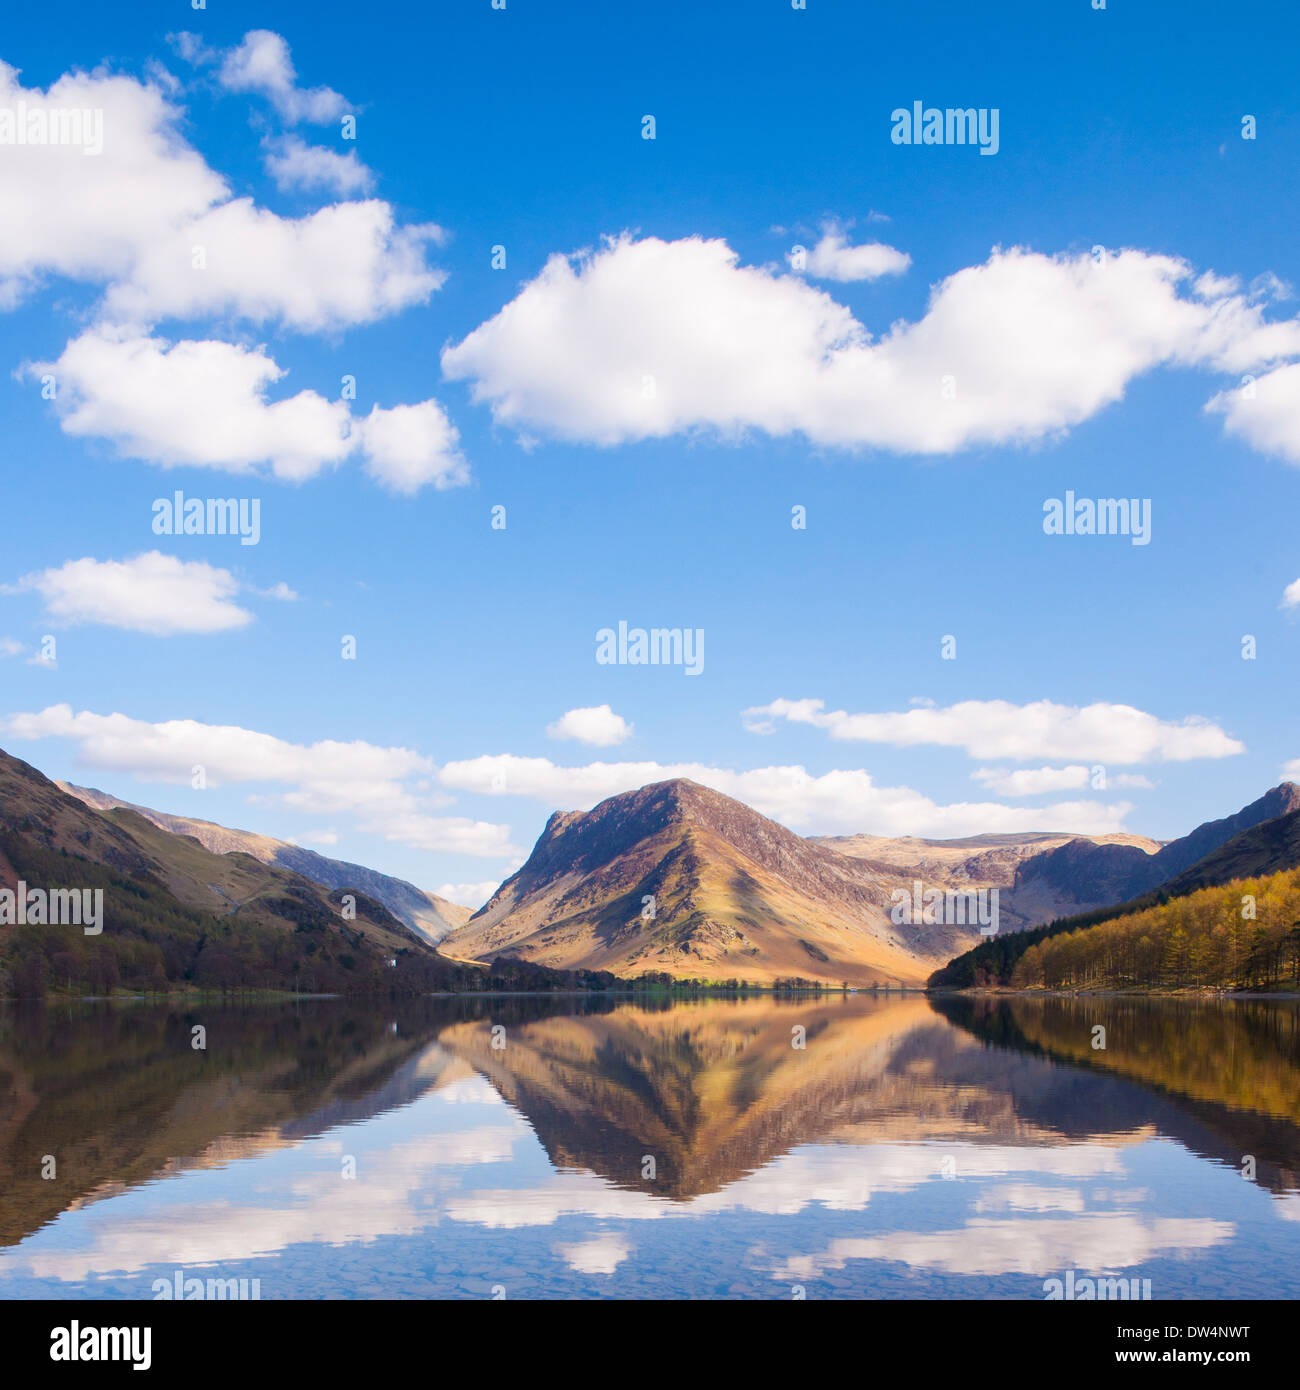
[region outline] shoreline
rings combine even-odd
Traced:
[[[987,987],[939,988],[925,992],[933,996],[1040,998],[1174,999],[1204,1001],[1267,1000],[1300,1000],[1300,991],[1231,991],[1189,988],[1126,990],[1067,990],[1023,989]]]
[[[47,1006],[92,1003],[125,1004],[151,1003],[196,1004],[227,1003],[280,1003],[332,1000],[361,1001],[381,999],[385,1004],[400,1000],[475,998],[637,999],[676,1000],[707,997],[728,999],[865,997],[875,999],[968,997],[1038,999],[1172,999],[1205,1002],[1300,1000],[1300,991],[1230,991],[1201,989],[1087,990],[1019,989],[1004,987],[874,989],[870,987],[778,990],[756,985],[736,990],[705,986],[692,988],[432,991],[400,996],[366,994],[296,993],[285,991],[182,991],[156,994],[0,996],[0,1005],[42,1003]]]

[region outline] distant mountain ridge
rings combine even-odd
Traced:
[[[894,923],[889,912],[894,893],[915,883],[961,893],[998,888],[1001,935],[1082,912],[1107,909],[1188,871],[1233,839],[1300,806],[1300,786],[1284,783],[1231,816],[1204,824],[1168,843],[1128,834],[1092,837],[1053,833],[978,836],[949,842],[878,837],[803,838],[723,794],[681,778],[610,797],[588,812],[555,812],[527,861],[446,944],[459,956],[484,959],[506,954],[553,967],[603,969],[628,977],[652,970],[674,975],[764,982],[794,976],[831,982],[913,984],[929,978],[936,958],[961,955],[978,941],[978,926]]]
[[[1064,916],[1035,930],[983,942],[957,957],[932,976],[930,983],[937,988],[963,988],[975,985],[1007,985],[1019,979],[1019,960],[1042,941],[1136,918],[1173,900],[1194,898],[1205,891],[1243,880],[1270,882],[1300,867],[1300,786],[1285,782],[1234,816],[1204,825],[1168,847],[1177,851],[1164,861],[1170,867],[1185,861],[1194,846],[1214,845],[1205,855],[1145,891],[1098,910]],[[1257,815],[1280,808],[1291,808],[1259,821]],[[1235,826],[1243,826],[1224,841],[1218,837]]]
[[[928,887],[965,891],[998,888],[1001,930],[1017,930],[1087,906],[1113,901],[1114,886],[1107,890],[1106,881],[1119,861],[1130,872],[1132,863],[1155,855],[1161,848],[1161,842],[1133,834],[1082,835],[1065,832],[992,833],[949,840],[861,835],[815,838],[813,842],[863,861],[886,876],[923,882]],[[1090,857],[1093,849],[1120,850],[1114,859],[1108,854]],[[1056,872],[1035,873],[1034,866],[1052,865]]]
[[[61,790],[99,811],[130,809],[162,830],[196,839],[206,849],[215,854],[245,853],[265,864],[288,869],[330,889],[354,888],[381,903],[397,918],[433,945],[470,919],[472,910],[420,889],[407,882],[349,862],[332,859],[294,844],[255,833],[231,829],[216,823],[164,813],[120,799],[102,791],[64,782],[55,783]]]
[[[1024,863],[1017,871],[1015,887],[1016,892],[1037,881],[1074,891],[1075,884],[1101,885],[1108,903],[1122,902],[1151,891],[1188,869],[1241,832],[1300,808],[1300,786],[1286,781],[1231,816],[1202,824],[1185,836],[1169,842],[1150,855],[1123,844],[1091,844],[1077,840]],[[1100,901],[1087,904],[1083,898],[1076,898],[1083,910],[1104,904]]]
[[[910,875],[944,888],[998,887],[1002,931],[1015,931],[1106,908],[1149,893],[1191,867],[1244,830],[1300,809],[1300,786],[1287,782],[1274,788],[1233,815],[1201,824],[1185,836],[1166,842],[1126,833],[1099,836],[1058,833],[995,834],[948,840],[856,836],[817,840],[828,847],[860,857],[883,872]]]
[[[1287,813],[1241,831],[1203,858],[1162,885],[1162,891],[1172,896],[1182,896],[1202,887],[1216,885],[1242,878],[1261,876],[1300,866],[1300,807]]]

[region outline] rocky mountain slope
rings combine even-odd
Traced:
[[[1221,884],[1240,879],[1264,876],[1300,866],[1300,808],[1241,831],[1205,857],[1161,885],[1161,891],[1170,896],[1182,896],[1203,887]]]
[[[1129,833],[1100,836],[1053,834],[986,835],[950,840],[857,836],[821,839],[814,842],[860,858],[881,872],[920,880],[930,886],[965,890],[998,887],[1001,932],[1014,931],[1123,903],[1161,887],[1245,830],[1300,809],[1300,786],[1285,782],[1231,816],[1202,824],[1185,836],[1165,843]]]
[[[1159,841],[1127,833],[1096,836],[1043,832],[980,835],[950,840],[862,835],[818,838],[812,842],[862,860],[884,875],[947,890],[965,891],[998,888],[1000,930],[1017,930],[1098,903],[1115,901],[1113,848],[1129,873],[1133,862],[1154,856],[1162,847]],[[1034,872],[1041,865],[1053,866],[1048,873]],[[1092,850],[1100,846],[1104,852],[1094,856]]]
[[[680,977],[763,981],[796,976],[839,984],[919,983],[931,967],[977,937],[976,928],[894,924],[890,919],[891,891],[902,882],[864,862],[807,840],[721,793],[680,778],[612,797],[589,811],[552,815],[526,864],[445,944],[456,956],[487,957],[506,952],[552,966],[606,969],[626,976],[659,970]]]
[[[1006,901],[1010,911],[1028,919],[1026,925],[1036,925],[1073,913],[1085,912],[1127,901],[1157,889],[1231,840],[1235,835],[1300,808],[1300,786],[1287,782],[1274,788],[1232,816],[1204,823],[1184,836],[1166,843],[1152,854],[1131,845],[1094,843],[1080,838],[1026,861],[1018,869]]]

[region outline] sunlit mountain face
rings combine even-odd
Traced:
[[[851,995],[655,1003],[514,998],[429,999],[377,1014],[338,1001],[195,1009],[76,1006],[0,1013],[0,1296],[153,1297],[193,1279],[241,1280],[260,1297],[1045,1297],[1054,1278],[1149,1279],[1152,1298],[1295,1296],[1300,1281],[1300,1009],[1285,1001],[1208,1006],[1170,1001],[872,999]]]

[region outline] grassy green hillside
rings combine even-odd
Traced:
[[[347,993],[453,987],[459,975],[477,980],[481,972],[446,962],[412,939],[388,949],[366,933],[396,940],[394,919],[380,906],[358,899],[356,920],[345,921],[337,907],[285,877],[282,897],[261,900],[256,911],[218,913],[189,905],[170,890],[159,873],[142,869],[130,873],[45,846],[27,836],[0,830],[0,860],[8,867],[4,878],[21,880],[31,887],[76,886],[104,892],[105,918],[102,934],[87,937],[77,926],[15,925],[0,927],[0,995],[37,996],[53,992],[108,994],[119,988],[140,992],[159,992],[188,987],[221,990],[258,988]]]

